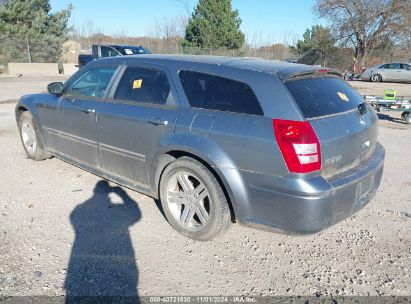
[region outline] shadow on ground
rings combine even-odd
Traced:
[[[406,125],[405,121],[404,120],[400,118],[396,118],[386,114],[381,113],[377,113],[378,118],[381,120],[386,120],[392,122],[398,123],[401,124]]]
[[[138,301],[137,285],[138,281],[138,271],[135,254],[130,238],[129,227],[141,219],[141,212],[136,202],[130,198],[122,188],[110,186],[107,181],[99,181],[95,187],[93,196],[75,208],[70,216],[71,223],[75,231],[75,240],[73,245],[65,283],[66,295],[66,303],[72,303],[89,302],[93,299],[97,302],[101,303],[119,296]]]

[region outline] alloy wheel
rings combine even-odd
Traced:
[[[375,74],[371,76],[371,81],[376,82],[380,82],[382,79],[380,75],[376,74]]]
[[[210,220],[211,201],[209,193],[205,185],[198,177],[191,173],[179,171],[170,178],[167,187],[167,203],[174,218],[183,228],[193,231],[199,231],[205,228],[208,224]]]
[[[23,143],[26,149],[30,155],[34,155],[37,146],[36,135],[33,124],[28,120],[26,119],[22,121],[21,127],[21,131]]]

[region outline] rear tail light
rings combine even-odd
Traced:
[[[319,170],[321,169],[321,157],[319,141],[312,127],[309,122],[305,121],[304,122],[287,120],[273,119],[273,125],[275,136],[284,159],[289,171],[295,173],[307,173]]]

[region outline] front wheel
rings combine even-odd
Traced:
[[[19,122],[19,126],[20,136],[23,146],[28,157],[32,159],[37,161],[46,159],[52,156],[46,151],[42,142],[37,133],[35,126],[33,117],[31,113],[26,111],[21,114]]]
[[[172,227],[182,234],[196,240],[206,241],[213,238],[227,229],[231,222],[229,206],[223,190],[214,176],[204,165],[193,159],[186,157],[182,157],[172,162],[165,170],[162,176],[160,186],[160,197],[162,206],[167,219]]]
[[[411,124],[411,112],[408,113],[408,114],[404,116],[404,121],[405,119],[406,124]]]
[[[382,80],[382,76],[378,74],[375,74],[371,76],[370,80],[373,82],[381,82]]]

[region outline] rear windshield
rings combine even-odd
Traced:
[[[306,118],[312,118],[335,114],[355,109],[363,102],[362,97],[349,85],[340,78],[328,77],[321,78],[310,78],[294,80],[286,82],[285,84],[301,110],[301,111]]]

